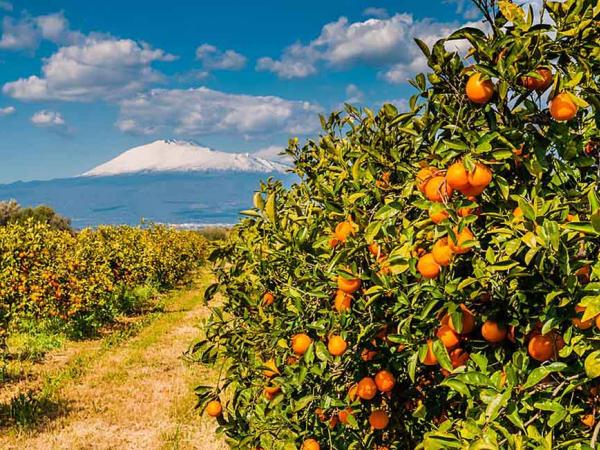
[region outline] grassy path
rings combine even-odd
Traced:
[[[202,303],[203,290],[210,280],[204,273],[197,287],[179,292],[166,303],[166,310],[149,319],[135,336],[103,345],[95,341],[74,344],[74,349],[62,349],[57,358],[66,360],[58,370],[43,373],[41,384],[47,391],[55,410],[36,429],[5,429],[0,431],[0,449],[225,449],[214,436],[213,422],[200,417],[193,408],[195,403],[193,388],[199,382],[205,383],[214,375],[197,365],[188,365],[180,356],[201,333],[198,325],[209,312]],[[57,355],[50,354],[44,365],[49,365]]]

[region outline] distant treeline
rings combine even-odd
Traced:
[[[36,223],[48,224],[51,228],[59,230],[71,230],[71,220],[59,214],[50,207],[45,205],[41,205],[34,207],[22,207],[14,200],[0,201],[0,226],[4,226],[15,223],[19,224],[27,222],[30,219]]]

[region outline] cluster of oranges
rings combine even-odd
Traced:
[[[493,97],[495,89],[494,83],[488,78],[484,78],[480,73],[476,72],[469,77],[466,86],[466,93],[468,98],[474,103],[481,105],[488,103]],[[567,121],[573,119],[576,115],[578,111],[578,106],[573,100],[570,94],[566,92],[561,92],[552,98],[549,105],[549,111],[551,116],[558,121]],[[520,82],[522,86],[531,91],[536,91],[541,94],[552,85],[554,78],[550,69],[546,67],[541,67],[535,70],[536,76],[525,76],[521,77]]]

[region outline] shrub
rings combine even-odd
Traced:
[[[52,228],[62,230],[71,230],[71,220],[60,215],[48,206],[40,205],[32,208],[30,207],[23,208],[14,200],[8,201],[0,201],[0,227],[12,223],[24,223],[31,220],[37,223],[42,223],[47,224]]]
[[[224,365],[218,385],[198,388],[200,408],[219,397],[224,404],[218,423],[231,448],[293,449],[302,447],[339,449],[480,448],[595,448],[597,433],[591,433],[597,414],[600,345],[594,319],[600,312],[600,207],[598,187],[600,13],[596,0],[545,2],[544,21],[533,21],[533,14],[507,1],[491,2],[475,1],[488,19],[489,32],[465,27],[429,48],[418,40],[432,71],[411,81],[417,90],[404,113],[387,104],[376,114],[349,107],[324,119],[322,136],[301,146],[293,139],[287,151],[301,181],[287,190],[276,181],[262,184],[247,218],[234,228],[227,243],[213,253],[219,282],[207,291],[208,299],[219,290],[226,299],[214,308],[205,339],[192,349],[199,361]],[[446,50],[445,44],[461,38],[471,44],[467,59]],[[304,333],[313,341],[301,356],[292,352],[292,337]],[[348,344],[344,352],[327,349],[333,335]],[[391,377],[383,390],[377,384],[377,374],[385,370]]]

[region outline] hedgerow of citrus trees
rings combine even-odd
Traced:
[[[388,104],[377,114],[347,106],[347,114],[334,113],[323,121],[323,135],[301,147],[293,140],[288,150],[301,181],[287,190],[274,181],[263,184],[247,217],[236,227],[232,241],[214,253],[219,282],[206,293],[209,298],[219,290],[226,299],[213,311],[206,338],[192,349],[200,361],[222,365],[217,385],[198,387],[199,406],[216,418],[232,449],[372,449],[513,448],[517,449],[596,448],[600,365],[600,203],[598,199],[600,96],[600,4],[595,0],[546,1],[543,11],[524,10],[509,1],[475,1],[487,19],[484,29],[462,28],[430,48],[418,40],[432,71],[411,81],[417,91],[405,113]],[[466,58],[446,50],[447,42],[463,38],[472,45]]]
[[[21,224],[12,224],[0,228],[0,347],[11,325],[27,320],[37,322],[47,320],[66,326],[73,332],[79,334],[88,332],[109,321],[117,314],[125,311],[128,306],[124,300],[126,292],[137,286],[151,284],[160,289],[170,287],[187,280],[192,272],[203,262],[207,250],[206,241],[199,234],[157,226],[147,228],[119,227],[100,227],[94,230],[87,229],[75,234],[68,231],[55,229],[49,225],[31,221]]]

